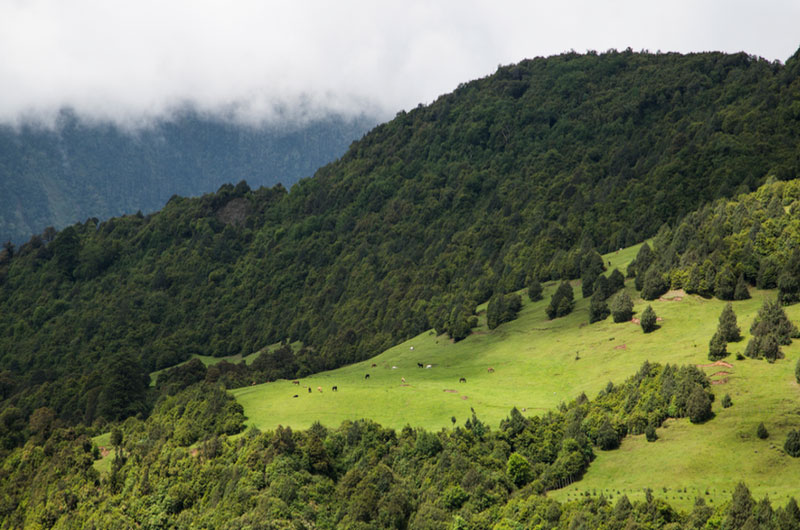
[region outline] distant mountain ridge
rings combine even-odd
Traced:
[[[20,128],[0,127],[0,240],[22,243],[49,226],[59,228],[94,217],[101,219],[142,211],[146,213],[160,209],[172,195],[196,196],[217,190],[221,184],[246,180],[255,187],[282,184],[287,188],[303,177],[311,176],[315,170],[341,156],[352,142],[358,139],[377,123],[377,119],[365,116],[350,118],[332,115],[294,126],[256,126],[241,125],[187,111],[172,118],[158,121],[144,129],[129,131],[112,124],[87,124],[70,111],[62,111],[55,128],[49,129],[28,125]]]

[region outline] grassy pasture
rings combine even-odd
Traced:
[[[544,310],[556,285],[548,284],[543,301],[525,302],[518,319],[489,332],[483,314],[472,336],[456,344],[429,331],[396,346],[370,360],[302,379],[299,385],[281,381],[233,390],[251,425],[267,430],[283,424],[305,429],[315,421],[334,426],[347,419],[369,418],[388,427],[399,428],[408,425],[436,430],[452,427],[452,416],[461,425],[474,411],[494,429],[514,405],[531,416],[551,409],[583,392],[593,398],[609,381],[620,382],[634,373],[644,361],[679,364],[707,364],[707,346],[725,302],[683,295],[681,300],[643,302],[629,286],[638,314],[650,303],[661,320],[659,330],[647,335],[634,323],[614,324],[611,319],[588,326],[588,300],[583,300],[576,283],[576,311],[565,317],[548,322]],[[794,365],[800,353],[798,344],[783,348],[787,358],[770,365],[764,361],[736,361],[736,353],[744,350],[753,318],[764,299],[775,293],[753,290],[753,300],[733,303],[745,340],[728,346],[732,368],[716,366],[704,368],[714,381],[728,378],[726,383],[714,385],[716,417],[703,425],[693,425],[686,420],[671,421],[658,431],[659,441],[647,444],[643,436],[628,436],[618,451],[600,452],[582,481],[551,494],[562,501],[593,493],[615,498],[623,493],[634,499],[648,486],[677,506],[688,508],[699,493],[711,503],[727,501],[736,483],[744,479],[758,497],[768,494],[772,500],[783,503],[788,495],[800,496],[800,460],[791,459],[780,451],[787,431],[800,425],[800,389],[794,381]],[[638,250],[638,246],[604,256],[623,271]],[[754,430],[762,420],[771,434],[768,440],[758,440]],[[725,392],[732,396],[733,406],[723,410],[720,403]],[[791,319],[800,319],[800,306],[786,308]],[[419,369],[417,362],[433,367]]]

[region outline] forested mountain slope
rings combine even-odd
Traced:
[[[195,196],[215,190],[223,183],[245,179],[255,186],[272,186],[279,182],[288,187],[301,178],[311,176],[316,169],[342,155],[350,144],[375,125],[376,121],[365,117],[349,119],[333,116],[294,126],[259,126],[239,125],[191,112],[185,112],[169,120],[163,119],[139,130],[126,130],[110,124],[86,123],[68,111],[63,111],[53,130],[28,124],[17,129],[0,126],[0,242],[11,240],[19,244],[50,226],[60,228],[93,217],[102,219],[138,211],[150,212],[160,209],[172,195]]]
[[[800,129],[800,61],[796,55],[783,66],[743,55],[611,53],[539,58],[499,69],[494,75],[464,85],[430,105],[401,114],[355,143],[345,156],[293,187],[252,190],[244,182],[198,199],[173,198],[160,213],[79,224],[4,252],[0,269],[0,368],[4,369],[2,391],[23,417],[44,403],[71,422],[121,418],[147,409],[145,373],[185,359],[194,352],[222,355],[251,352],[288,337],[309,346],[285,360],[298,376],[366,358],[403,339],[432,327],[449,332],[467,322],[475,306],[495,293],[519,289],[530,279],[575,278],[581,273],[578,248],[608,250],[641,240],[711,199],[753,189],[768,178],[787,179],[797,176]]]

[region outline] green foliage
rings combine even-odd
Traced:
[[[640,248],[634,261],[628,266],[628,276],[633,276],[635,279],[635,288],[640,291],[643,290],[646,274],[655,260],[652,250],[649,244],[646,241]]]
[[[615,323],[627,322],[631,320],[633,313],[633,303],[629,295],[624,291],[620,291],[611,299],[610,308],[613,319]]]
[[[595,291],[590,300],[589,313],[589,324],[604,320],[610,315],[610,310],[606,301],[603,297],[603,293],[599,291]]]
[[[644,274],[644,280],[642,284],[641,295],[644,300],[654,300],[666,293],[669,288],[669,284],[665,279],[661,267],[653,263]]]
[[[756,433],[757,437],[760,439],[766,439],[770,436],[763,422],[760,422],[757,428]]]
[[[746,300],[751,298],[747,285],[744,279],[744,275],[740,274],[738,279],[736,285],[734,293],[734,300]]]
[[[489,329],[493,329],[502,323],[511,321],[515,319],[522,305],[521,299],[519,295],[513,293],[508,295],[496,294],[490,298],[487,308],[487,325]]]
[[[531,481],[533,477],[533,472],[530,464],[524,456],[515,452],[510,455],[507,463],[506,472],[509,477],[517,487],[522,487]]]
[[[793,457],[800,457],[800,430],[795,429],[789,431],[786,438],[784,445],[784,449],[787,454]]]
[[[722,399],[721,404],[723,408],[727,408],[731,407],[733,403],[729,394],[725,394]]]
[[[743,528],[745,523],[750,517],[756,504],[749,490],[744,483],[739,482],[734,490],[731,503],[729,504],[724,524],[724,528]]]
[[[796,382],[800,383],[800,359],[799,357],[795,367],[795,372]]]
[[[647,442],[653,442],[657,440],[658,438],[656,431],[652,424],[648,424],[645,430],[645,434]]]
[[[783,267],[778,278],[777,284],[778,288],[778,301],[785,306],[800,301],[800,251],[796,247],[790,255],[786,263]]]
[[[709,396],[700,385],[695,385],[688,399],[686,407],[687,414],[692,423],[703,423],[712,417],[711,405],[711,400]]]
[[[709,342],[709,351],[708,356],[709,360],[715,361],[726,357],[730,354],[727,350],[727,343],[720,332],[716,331]]]
[[[537,301],[543,299],[543,288],[541,284],[538,279],[534,278],[530,281],[527,292],[530,301]]]
[[[649,304],[646,309],[642,312],[641,316],[640,321],[641,326],[644,333],[649,333],[653,331],[657,328],[657,316],[655,312]]]
[[[560,283],[558,287],[552,296],[550,303],[545,310],[548,318],[552,319],[564,316],[570,313],[574,307],[574,294],[573,289],[569,282],[564,281]]]
[[[737,324],[737,318],[731,303],[727,303],[721,314],[720,314],[717,332],[725,342],[737,342],[742,339],[740,329]]]
[[[714,295],[721,300],[734,300],[737,283],[736,278],[732,269],[727,263],[720,270],[716,276],[714,290]]]
[[[773,301],[765,300],[751,326],[750,332],[753,336],[745,350],[745,355],[752,358],[764,358],[771,362],[783,356],[779,346],[791,344],[791,339],[798,336],[798,329],[788,318],[777,300]]]

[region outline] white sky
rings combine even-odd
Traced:
[[[309,116],[325,110],[376,113],[385,118],[451,91],[460,83],[490,74],[501,64],[568,51],[623,49],[688,52],[713,50],[748,53],[783,62],[800,47],[800,0],[659,0],[582,0],[578,1],[446,0],[341,0],[333,1],[271,0],[0,0],[0,122],[17,123],[22,119],[49,120],[61,106],[71,106],[87,118],[139,122],[189,103],[207,112],[224,112],[249,121],[274,120],[280,107],[287,117]]]

